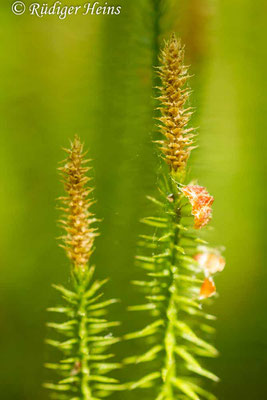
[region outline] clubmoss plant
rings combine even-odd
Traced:
[[[192,108],[186,104],[190,94],[187,84],[189,77],[188,68],[184,63],[184,48],[174,34],[162,50],[158,72],[161,81],[160,94],[158,98],[161,115],[159,128],[163,136],[158,142],[163,161],[168,165],[160,169],[158,198],[149,198],[155,209],[155,215],[142,219],[148,231],[141,235],[139,243],[143,250],[136,258],[138,263],[147,273],[146,279],[132,282],[145,292],[146,303],[130,307],[130,310],[144,313],[142,317],[148,321],[147,325],[140,330],[126,335],[126,339],[147,339],[147,350],[143,354],[126,358],[125,363],[136,365],[147,362],[147,374],[131,384],[131,388],[145,388],[149,391],[144,396],[155,400],[200,399],[214,400],[215,396],[207,390],[205,379],[218,382],[218,377],[207,369],[201,359],[217,356],[217,351],[210,342],[210,336],[214,330],[208,323],[215,318],[203,310],[203,302],[209,302],[208,298],[216,293],[213,275],[224,268],[224,260],[216,249],[211,249],[201,235],[201,231],[208,223],[211,217],[213,198],[203,187],[187,182],[188,159],[194,146],[195,131],[189,124]]]
[[[104,318],[108,306],[114,303],[116,299],[102,300],[101,289],[107,280],[99,281],[93,278],[95,268],[91,264],[91,257],[94,247],[94,240],[98,234],[94,224],[98,221],[90,210],[93,202],[90,196],[93,189],[88,185],[91,179],[87,175],[89,168],[83,152],[83,146],[77,136],[67,151],[67,158],[60,169],[64,184],[66,196],[60,198],[63,214],[60,224],[65,231],[61,244],[71,262],[71,288],[66,288],[60,285],[52,285],[62,296],[62,305],[47,310],[59,315],[60,321],[47,323],[54,332],[54,338],[46,341],[62,354],[56,362],[46,364],[47,368],[53,371],[58,377],[55,383],[46,383],[44,386],[52,391],[52,397],[56,399],[89,400],[96,400],[107,396],[119,387],[116,380],[105,375],[121,365],[108,361],[113,356],[107,351],[109,346],[118,341],[110,332],[110,328],[117,326],[119,322],[110,322]]]

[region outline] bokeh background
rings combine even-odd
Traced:
[[[64,157],[62,149],[76,133],[83,139],[93,161],[97,203],[95,209],[102,221],[100,225],[101,233],[94,256],[98,276],[111,276],[106,295],[121,296],[122,304],[116,308],[117,317],[124,321],[123,330],[134,328],[136,317],[125,312],[125,306],[137,302],[140,295],[130,288],[130,280],[138,274],[134,264],[137,236],[141,229],[139,219],[147,214],[148,206],[144,196],[154,193],[157,161],[151,142],[153,135],[153,65],[156,59],[159,44],[172,30],[181,36],[186,45],[187,57],[193,76],[191,83],[193,90],[192,102],[196,109],[194,124],[199,127],[198,148],[191,157],[191,173],[215,196],[212,241],[226,246],[227,268],[216,280],[219,296],[211,310],[218,315],[216,345],[222,354],[212,365],[222,380],[215,390],[221,400],[264,399],[267,392],[266,374],[267,338],[266,302],[267,296],[264,244],[266,235],[265,205],[266,113],[267,102],[266,91],[266,22],[267,4],[265,0],[175,0],[119,0],[123,10],[119,16],[77,16],[61,21],[56,17],[37,18],[29,15],[16,16],[11,13],[11,1],[2,2],[0,7],[1,51],[0,74],[1,78],[0,107],[1,142],[0,149],[0,351],[0,397],[6,400],[47,399],[47,394],[41,387],[45,373],[42,365],[49,355],[44,339],[47,335],[45,308],[57,302],[57,296],[51,288],[51,283],[68,282],[69,265],[63,252],[57,245],[56,238],[61,234],[56,222],[58,215],[55,199],[63,193],[57,171],[58,161]],[[156,9],[161,2],[165,14],[155,24]],[[122,352],[128,352],[126,343]]]

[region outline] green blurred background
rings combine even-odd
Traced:
[[[57,173],[58,161],[64,157],[62,149],[76,133],[83,139],[93,161],[97,203],[95,209],[102,221],[100,225],[101,232],[94,257],[98,276],[111,276],[106,295],[122,297],[122,304],[116,308],[117,317],[124,320],[123,330],[133,329],[136,320],[125,312],[125,306],[139,300],[139,294],[130,288],[129,281],[138,274],[134,264],[137,234],[142,230],[138,219],[147,214],[148,206],[144,196],[154,193],[157,160],[151,142],[153,135],[153,117],[152,66],[159,41],[174,30],[185,41],[188,61],[192,66],[193,105],[197,107],[193,123],[199,127],[198,147],[191,159],[191,173],[215,196],[212,241],[226,246],[227,267],[216,281],[220,295],[211,310],[218,315],[216,344],[221,353],[220,359],[210,362],[222,381],[215,390],[221,400],[264,399],[267,392],[266,372],[267,366],[266,272],[264,268],[265,204],[266,195],[264,177],[266,122],[266,22],[267,4],[265,0],[189,0],[163,1],[165,13],[158,25],[154,23],[157,0],[121,0],[122,11],[119,16],[77,16],[61,21],[56,17],[37,18],[29,15],[16,16],[11,13],[11,0],[0,6],[1,41],[0,64],[1,87],[0,98],[1,143],[0,148],[0,253],[1,271],[0,310],[1,398],[6,400],[47,399],[47,394],[41,387],[45,373],[42,365],[49,355],[45,343],[47,315],[45,309],[56,302],[57,296],[51,288],[51,283],[68,282],[69,266],[63,251],[58,247],[55,238],[61,234],[57,224],[58,213],[55,200],[63,192]],[[127,352],[129,345],[125,344],[121,351]],[[124,399],[126,394],[119,394],[116,399]],[[138,393],[128,398],[137,399]]]

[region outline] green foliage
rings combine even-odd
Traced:
[[[217,356],[217,351],[210,343],[210,336],[214,330],[207,323],[215,318],[211,315],[207,314],[202,310],[202,305],[199,299],[200,287],[204,277],[203,271],[193,257],[197,253],[199,244],[206,243],[203,239],[199,238],[193,226],[190,206],[181,191],[182,185],[177,183],[173,173],[169,179],[165,179],[160,186],[160,195],[158,199],[148,197],[155,210],[155,214],[142,220],[150,232],[140,236],[139,244],[142,249],[141,254],[136,257],[138,265],[146,271],[146,279],[132,282],[141,289],[144,294],[146,302],[140,305],[129,307],[129,310],[142,312],[142,317],[150,322],[139,331],[125,335],[127,339],[140,339],[147,342],[147,349],[144,354],[129,357],[124,360],[125,364],[133,364],[148,363],[148,373],[132,384],[130,389],[141,388],[150,388],[149,393],[154,400],[188,399],[195,400],[202,399],[215,400],[214,396],[204,389],[204,378],[216,382],[219,378],[203,366],[200,360],[204,357],[213,357]]]
[[[53,363],[48,363],[44,366],[58,374],[59,378],[56,383],[45,383],[45,387],[52,390],[52,398],[57,399],[88,400],[96,400],[105,397],[115,390],[121,390],[122,386],[118,385],[118,381],[105,375],[109,372],[120,367],[120,364],[109,361],[114,356],[108,350],[111,345],[120,340],[112,335],[110,328],[117,326],[120,322],[109,322],[105,317],[108,307],[117,301],[116,299],[102,300],[103,293],[99,292],[106,281],[93,281],[92,276],[95,268],[92,268],[84,275],[82,280],[77,279],[73,274],[73,286],[71,290],[59,285],[52,285],[61,295],[65,305],[47,309],[50,312],[61,315],[61,322],[51,322],[47,324],[55,333],[57,339],[48,339],[47,343],[58,350],[62,355],[60,361]]]

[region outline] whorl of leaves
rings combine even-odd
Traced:
[[[152,399],[159,400],[187,399],[196,400],[202,399],[214,400],[215,396],[207,391],[203,382],[204,378],[216,382],[219,378],[202,366],[200,359],[204,357],[213,357],[217,356],[217,350],[208,342],[214,329],[208,323],[215,318],[204,312],[199,297],[199,292],[204,276],[203,271],[193,257],[197,251],[197,246],[206,242],[198,238],[193,227],[189,203],[175,182],[170,183],[166,180],[162,186],[160,199],[149,198],[156,207],[156,216],[141,220],[153,233],[141,235],[139,244],[143,249],[141,255],[137,256],[137,262],[146,272],[146,279],[132,282],[144,291],[146,301],[143,305],[131,306],[129,310],[143,312],[143,318],[149,321],[148,325],[136,332],[126,335],[126,339],[147,339],[147,350],[144,354],[127,358],[125,362],[131,364],[149,363],[150,372],[132,384],[131,389],[151,387],[149,393]]]
[[[107,307],[116,302],[115,298],[107,301],[102,300],[102,294],[100,290],[106,281],[93,281],[92,277],[94,268],[92,268],[85,275],[83,283],[79,281],[74,280],[72,291],[56,284],[52,286],[60,293],[64,302],[63,305],[47,309],[49,311],[57,314],[61,317],[59,322],[51,322],[46,325],[54,331],[55,338],[45,341],[51,346],[57,349],[62,355],[59,362],[51,363],[46,363],[46,367],[56,373],[58,378],[56,383],[45,383],[45,387],[52,390],[52,398],[56,399],[87,400],[96,400],[105,397],[115,390],[120,390],[117,380],[106,376],[107,373],[120,367],[120,364],[109,361],[114,356],[107,349],[119,340],[112,335],[111,328],[118,325],[118,322],[109,322],[105,317]]]

